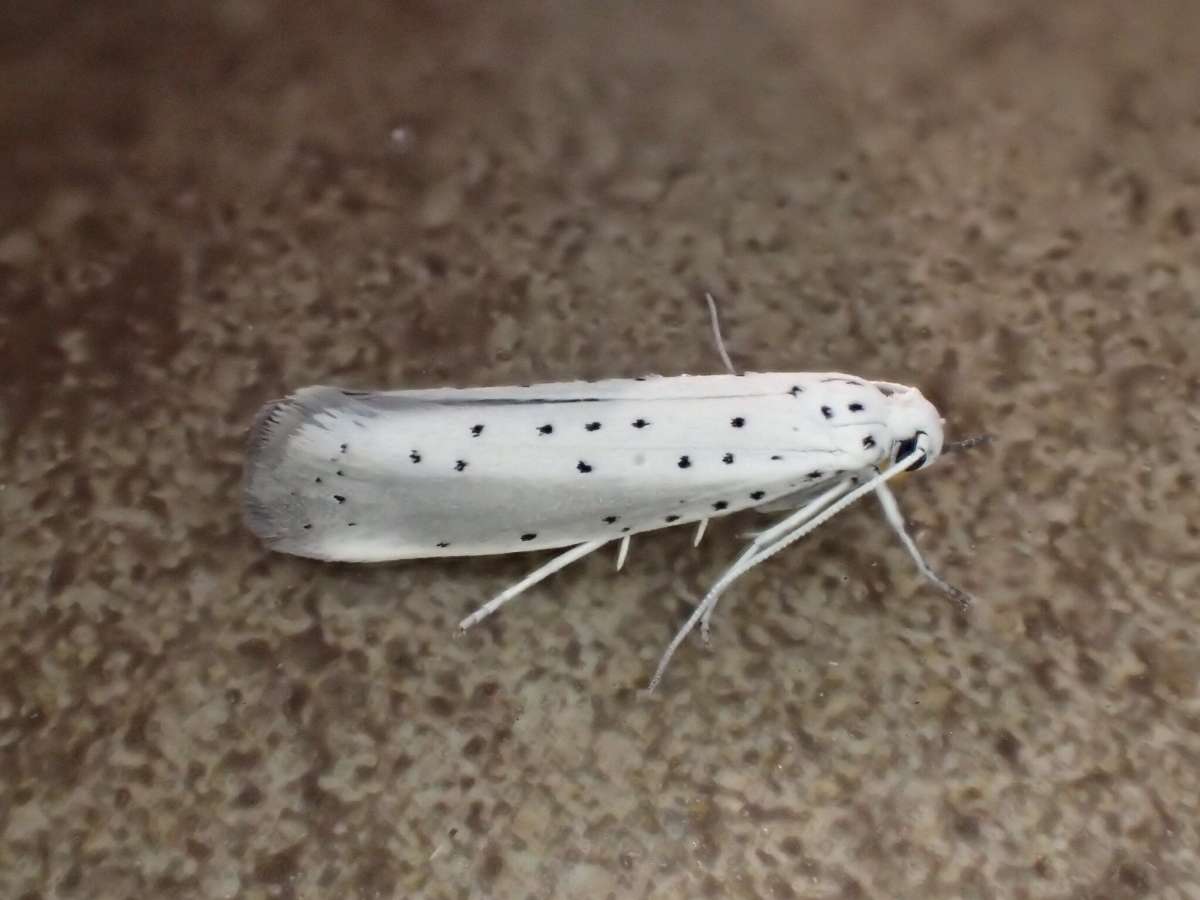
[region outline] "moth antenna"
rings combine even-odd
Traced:
[[[989,433],[985,433],[967,438],[963,440],[946,444],[943,448],[942,453],[966,451],[977,446],[989,444],[995,440],[995,436]]]
[[[740,374],[734,366],[726,349],[721,330],[716,302],[711,292],[706,292],[705,296],[710,316],[711,325],[717,349],[726,368],[730,374],[735,375]]]

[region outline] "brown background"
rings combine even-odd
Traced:
[[[1108,898],[1200,896],[1200,730],[1196,463],[1200,437],[1200,4],[1193,2],[590,2],[62,3],[10,6],[0,19],[0,893],[6,897],[439,897]],[[841,370],[920,385],[942,408],[954,437],[990,429],[1001,441],[908,480],[900,497],[931,560],[982,599],[965,627],[917,577],[872,505],[864,503],[742,580],[717,615],[713,648],[688,642],[653,700],[637,694],[689,603],[735,554],[751,518],[715,523],[698,552],[681,529],[638,540],[622,575],[605,553],[563,572],[464,639],[454,637],[456,619],[543,557],[333,567],[264,553],[242,529],[237,500],[243,431],[260,402],[312,381],[392,388],[718,370],[701,299],[706,288],[721,296],[734,358],[754,370]]]

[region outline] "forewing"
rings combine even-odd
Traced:
[[[752,377],[710,376],[689,382],[723,382],[710,390],[660,403],[680,379],[660,379],[657,389],[642,396],[641,381],[572,386],[538,385],[541,394],[513,397],[511,389],[434,392],[356,393],[321,387],[306,389],[265,409],[254,426],[246,478],[246,509],[249,526],[275,549],[304,556],[357,561],[499,553],[555,547],[685,523],[754,506],[805,488],[852,464],[837,433],[817,416],[804,428],[794,425],[795,397],[778,389],[792,376],[760,376],[778,381],[769,392]],[[731,393],[728,383],[762,391]]]

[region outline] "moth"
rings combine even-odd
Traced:
[[[838,373],[732,373],[719,375],[647,377],[495,387],[365,391],[313,385],[263,407],[251,428],[244,483],[246,524],[272,550],[318,560],[364,562],[554,550],[562,551],[461,621],[464,631],[546,577],[610,543],[618,543],[617,569],[622,568],[632,536],[668,527],[695,525],[697,545],[709,520],[747,510],[787,511],[780,521],[758,534],[716,581],[666,648],[648,689],[653,692],[680,643],[698,624],[706,641],[716,602],[733,581],[870,492],[922,574],[962,605],[970,598],[934,573],[909,535],[888,481],[906,471],[929,468],[945,450],[943,419],[917,388]],[[730,364],[710,297],[713,330],[727,369]]]

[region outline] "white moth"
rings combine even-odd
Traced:
[[[835,373],[746,373],[565,382],[518,386],[363,392],[314,385],[263,407],[251,431],[244,490],[247,525],[273,550],[323,560],[366,562],[435,557],[456,557],[568,548],[460,622],[465,630],[551,574],[613,541],[619,541],[618,569],[626,558],[630,536],[675,525],[697,525],[697,544],[709,519],[753,508],[792,510],[779,523],[757,535],[715,583],[667,648],[648,688],[653,691],[680,642],[699,623],[705,638],[718,597],[737,577],[811,531],[865,494],[872,492],[922,574],[963,604],[969,598],[932,572],[909,535],[887,481],[906,470],[928,467],[943,451],[942,419],[916,388]],[[719,350],[728,364],[710,301]]]

